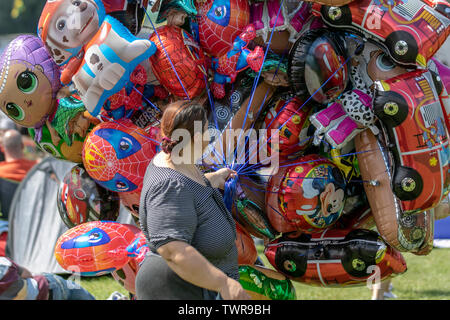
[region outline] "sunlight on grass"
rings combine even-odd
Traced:
[[[439,299],[450,299],[450,249],[435,249],[427,256],[418,256],[408,253],[404,254],[408,269],[405,273],[392,279],[392,283],[394,287],[393,291],[397,296],[399,300],[420,299],[431,299],[435,300]],[[371,299],[371,292],[366,286],[358,287],[334,288],[325,288],[306,285],[297,282],[293,282],[299,300],[313,300],[317,299],[330,300],[367,300]],[[259,254],[266,266],[272,267],[264,255],[265,254]],[[263,248],[258,246],[258,252],[262,253]]]

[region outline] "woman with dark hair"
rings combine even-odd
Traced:
[[[143,262],[136,277],[136,295],[139,300],[154,299],[170,300],[175,299],[195,300],[210,299],[251,299],[239,283],[237,251],[235,243],[236,235],[236,227],[232,216],[225,206],[221,193],[215,188],[224,188],[225,181],[235,175],[234,171],[225,168],[204,175],[195,163],[201,158],[194,153],[195,146],[203,151],[208,144],[203,134],[208,128],[207,113],[202,103],[195,101],[178,101],[167,107],[161,120],[162,144],[163,151],[157,154],[147,168],[140,203],[140,223],[150,248],[151,252]],[[177,132],[182,134],[182,138],[175,138]],[[194,144],[199,138],[202,143]]]

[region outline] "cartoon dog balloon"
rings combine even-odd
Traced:
[[[98,115],[107,98],[121,90],[128,80],[131,72],[142,62],[155,53],[156,47],[153,42],[143,39],[139,39],[133,35],[119,22],[110,16],[106,15],[104,6],[100,0],[53,0],[47,2],[44,8],[39,22],[38,33],[57,64],[65,66],[61,79],[64,84],[68,84],[72,81],[87,109],[94,116]]]

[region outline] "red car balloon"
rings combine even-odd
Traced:
[[[346,199],[346,186],[343,175],[339,168],[330,161],[313,154],[296,159],[285,165],[281,166],[277,173],[270,178],[267,189],[266,198],[267,214],[272,225],[278,232],[302,231],[308,233],[317,232],[334,224],[340,217],[343,211]]]
[[[374,280],[377,275],[383,280],[389,277],[406,271],[406,263],[401,253],[386,245],[378,234],[374,231],[361,229],[349,230],[338,230],[328,229],[321,232],[310,235],[303,234],[290,237],[286,235],[266,245],[264,253],[271,264],[280,272],[292,280],[312,285],[331,286],[365,285],[370,279]]]
[[[85,141],[82,157],[84,166],[91,177],[100,185],[109,190],[119,192],[139,192],[142,188],[143,179],[148,165],[154,156],[159,150],[159,142],[158,137],[145,132],[144,130],[136,126],[129,120],[118,120],[113,122],[105,122],[98,125],[91,131]],[[154,135],[156,131],[151,131]]]
[[[450,157],[449,135],[439,96],[444,87],[437,75],[426,70],[419,70],[410,72],[388,80],[375,82],[375,87],[373,104],[375,113],[386,128],[386,138],[392,145],[390,149],[394,158],[392,177],[392,188],[395,195],[400,201],[400,208],[406,212],[414,212],[426,210],[433,208],[444,198],[450,187],[449,161]],[[373,193],[368,196],[370,201],[377,196]]]
[[[434,9],[421,0],[395,1],[385,1],[359,0],[340,7],[322,5],[318,3],[313,5],[313,13],[321,16],[325,23],[333,27],[362,32],[365,36],[370,38],[384,46],[395,61],[401,64],[419,65],[425,68],[428,61],[439,49],[450,34],[450,19],[439,11],[448,11],[448,6]]]

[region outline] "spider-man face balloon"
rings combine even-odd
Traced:
[[[198,12],[198,16],[199,38],[201,47],[208,53],[216,57],[221,56],[231,49],[234,40],[243,30],[249,23],[250,12],[249,5],[247,0],[211,0],[201,1],[197,0],[196,5]]]
[[[83,163],[90,176],[100,185],[109,190],[117,192],[138,192],[142,189],[142,184],[146,169],[150,161],[159,150],[159,144],[157,134],[158,130],[152,130],[148,133],[136,126],[129,120],[118,120],[113,122],[105,122],[100,124],[94,128],[86,139],[82,155],[83,159]]]
[[[84,276],[96,276],[112,272],[123,267],[130,259],[130,255],[127,249],[129,245],[133,243],[141,230],[132,225],[106,221],[94,221],[79,225],[65,232],[58,240],[55,247],[55,257],[59,264],[66,270],[78,273]]]
[[[77,165],[66,175],[58,190],[58,199],[57,197],[58,210],[63,221],[68,228],[90,221],[105,220],[115,221],[119,217],[120,202],[118,194],[105,189],[97,184],[87,173],[81,165]]]

